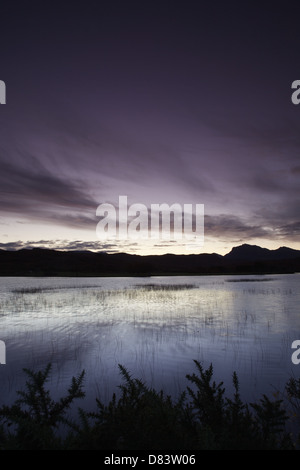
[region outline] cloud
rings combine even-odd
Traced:
[[[58,173],[55,174],[49,170],[33,155],[23,152],[17,160],[5,158],[0,158],[0,184],[1,188],[0,203],[0,212],[3,214],[17,214],[26,218],[46,221],[56,224],[75,227],[88,227],[95,224],[95,218],[93,218],[98,203],[91,197],[87,189],[82,182],[69,179]]]
[[[231,243],[246,243],[256,239],[262,239],[276,241],[298,241],[300,234],[300,224],[299,209],[294,207],[295,213],[291,207],[290,213],[280,218],[280,213],[275,214],[275,211],[264,209],[251,218],[249,217],[242,218],[234,215],[221,215],[213,216],[205,215],[205,222],[204,227],[205,237],[213,238],[218,240],[227,241]],[[284,214],[284,206],[282,210]]]
[[[24,242],[20,241],[16,241],[18,242],[12,242],[0,243],[0,249],[3,249],[9,251],[13,251],[18,250],[24,248]]]
[[[20,197],[19,204],[26,204],[26,201],[33,201],[37,204],[43,203],[56,206],[83,208],[90,207],[94,202],[80,186],[79,183],[68,181],[58,174],[48,171],[43,164],[35,156],[24,154],[21,155],[28,165],[20,165],[17,160],[14,163],[6,161],[2,158],[0,163],[1,167],[0,180],[2,191],[2,198],[13,196]]]
[[[300,165],[299,165],[292,167],[290,170],[291,174],[296,175],[300,175]]]
[[[25,241],[19,240],[14,242],[0,243],[0,249],[10,251],[14,251],[22,249],[26,249],[41,248],[51,249],[61,251],[99,251],[109,253],[118,253],[126,248],[131,249],[137,246],[137,243],[127,243],[126,247],[122,244],[116,240],[115,244],[111,242],[105,243],[98,241],[66,240],[49,240],[43,239],[38,241],[32,240]]]
[[[250,240],[256,238],[270,238],[272,235],[272,230],[265,228],[258,224],[254,224],[249,220],[241,219],[240,217],[232,215],[221,215],[213,216],[205,215],[204,230],[206,236],[223,239],[224,240],[233,240],[237,241]]]

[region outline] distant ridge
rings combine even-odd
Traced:
[[[287,247],[271,250],[254,245],[244,244],[233,248],[228,254],[223,256],[218,254],[195,254],[179,255],[171,254],[142,256],[123,253],[109,254],[104,252],[78,251],[61,251],[44,248],[23,249],[16,251],[10,251],[0,250],[0,276],[142,276],[165,275],[238,274],[262,274],[291,273],[300,272],[300,250],[295,250]]]
[[[268,250],[270,249],[260,247],[256,245],[244,244],[233,248],[225,257],[228,260],[246,261],[256,260],[254,261],[276,260],[280,260],[291,259],[296,258],[300,256],[300,251],[285,247],[281,247],[275,250]]]

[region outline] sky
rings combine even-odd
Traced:
[[[0,79],[6,84],[6,104],[0,106],[0,248],[10,250],[30,247],[136,253],[141,255],[172,253],[228,253],[234,246],[247,243],[274,249],[284,246],[300,249],[299,185],[300,171],[300,107],[292,102],[292,83],[300,78],[299,59],[300,47],[299,20],[300,6],[295,2],[257,2],[139,1],[77,2],[7,2],[1,8],[0,53]],[[154,240],[145,237],[138,239],[99,236],[97,208],[108,203],[117,210],[120,196],[127,196],[128,204],[144,204],[150,218],[152,204],[204,205],[204,244],[197,244],[188,250],[184,239]]]

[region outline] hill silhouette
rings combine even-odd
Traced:
[[[169,275],[233,274],[268,274],[300,272],[300,251],[285,247],[275,250],[271,250],[253,245],[246,244],[235,247],[226,255],[212,254],[199,254],[179,255],[171,254],[142,256],[123,253],[109,254],[103,252],[77,251],[62,251],[39,248],[10,251],[0,250],[0,276],[136,276]]]

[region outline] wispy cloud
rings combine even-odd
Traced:
[[[44,248],[62,251],[91,251],[111,253],[116,253],[122,251],[130,250],[137,246],[137,243],[127,243],[125,248],[124,242],[121,243],[117,241],[114,243],[112,242],[104,243],[100,241],[64,240],[50,240],[42,239],[37,241],[33,240],[24,241],[20,240],[14,242],[0,243],[0,249],[11,251],[16,251],[22,249]]]
[[[68,226],[84,227],[94,225],[96,220],[93,217],[98,203],[90,196],[88,190],[84,186],[82,182],[68,179],[59,174],[59,172],[55,174],[47,169],[36,157],[25,153],[22,156],[24,160],[20,162],[12,159],[12,161],[2,157],[0,161],[0,185],[1,189],[0,194],[0,212],[18,215],[29,219],[42,220],[46,222]]]

